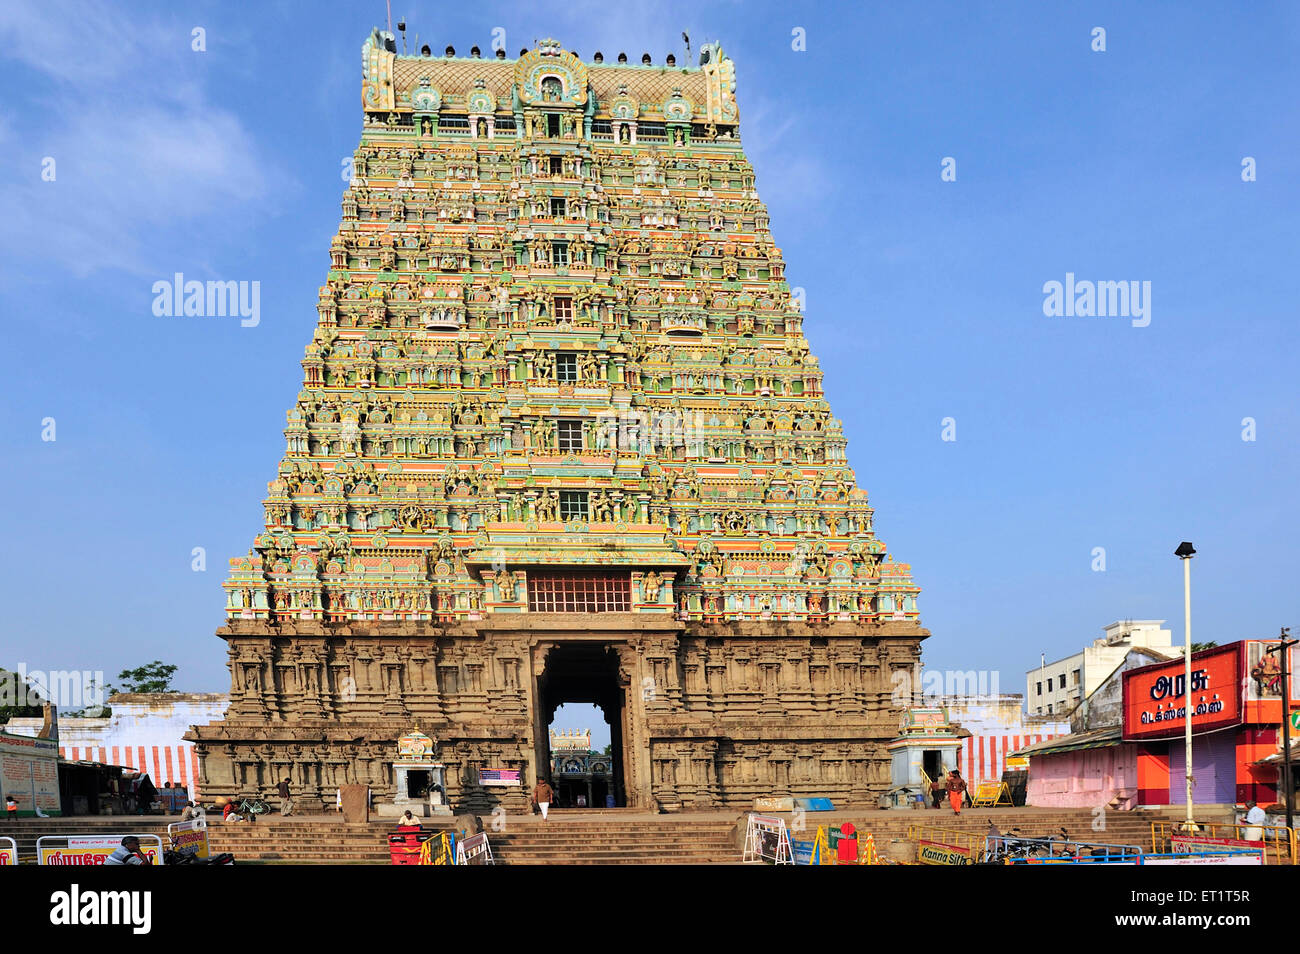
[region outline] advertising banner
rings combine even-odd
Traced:
[[[1175,865],[1179,866],[1194,865],[1237,865],[1256,866],[1264,864],[1260,854],[1249,852],[1222,851],[1209,853],[1187,853],[1171,855],[1146,855],[1143,859],[1143,865]]]
[[[484,786],[516,786],[520,784],[520,769],[499,769],[481,768],[479,772],[479,782]]]
[[[168,824],[168,832],[173,850],[182,855],[186,855],[201,859],[209,859],[210,851],[206,821],[199,819],[187,822]]]
[[[922,864],[956,866],[968,865],[972,863],[970,849],[922,840],[918,844],[918,862]]]
[[[11,795],[19,802],[19,815],[33,816],[37,807],[46,815],[61,815],[61,803],[58,781],[58,744],[52,740],[32,738],[3,734],[0,738],[0,797]]]
[[[1185,732],[1184,720],[1186,716],[1185,665],[1183,659],[1132,670],[1123,673],[1123,737],[1127,740],[1180,736]],[[1241,657],[1240,643],[1194,653],[1192,657],[1192,732],[1206,732],[1242,723],[1243,719]]]
[[[1171,849],[1175,853],[1219,852],[1229,849],[1237,849],[1258,852],[1261,865],[1265,848],[1264,841],[1251,841],[1236,839],[1211,837],[1199,835],[1175,835],[1170,836]],[[1232,862],[1236,863],[1254,863],[1252,862]]]
[[[38,864],[43,865],[102,865],[130,833],[106,836],[43,836],[37,839]],[[152,865],[163,865],[161,837],[150,834],[138,834],[142,853]]]
[[[486,831],[463,838],[458,847],[458,864],[471,865],[487,865],[494,864]]]

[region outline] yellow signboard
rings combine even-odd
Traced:
[[[971,864],[970,850],[953,846],[923,840],[918,842],[918,862],[922,864],[935,865],[962,866]]]
[[[121,846],[123,835],[107,836],[42,836],[36,840],[39,865],[95,865],[103,865],[114,851]],[[163,864],[161,839],[157,835],[144,834],[137,836],[141,843],[141,853],[150,864],[159,866]],[[48,844],[53,841],[64,844]]]
[[[1014,804],[1008,785],[1004,782],[998,781],[980,781],[972,800],[974,807],[993,807],[1003,803],[1009,806]]]
[[[186,855],[205,860],[209,858],[210,852],[206,822],[199,820],[169,824],[168,831],[173,850],[182,855]]]

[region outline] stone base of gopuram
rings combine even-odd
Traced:
[[[910,700],[898,687],[918,684],[920,643],[929,633],[913,622],[783,621],[690,622],[632,613],[526,614],[459,622],[235,620],[218,632],[227,642],[233,689],[225,720],[191,730],[201,762],[205,795],[272,795],[279,780],[289,778],[298,811],[333,809],[338,788],[350,782],[370,786],[377,804],[393,800],[397,738],[415,728],[436,740],[436,759],[446,766],[447,802],[457,810],[526,812],[539,769],[551,765],[548,727],[558,704],[584,702],[600,706],[611,728],[616,804],[661,812],[750,808],[761,795],[825,796],[840,804],[869,805],[890,786],[888,743],[897,733],[902,706]],[[519,781],[501,786],[491,780],[513,772]]]

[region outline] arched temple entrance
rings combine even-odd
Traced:
[[[564,703],[588,703],[599,708],[610,727],[611,745],[609,781],[616,806],[629,805],[624,768],[626,756],[625,748],[626,690],[619,683],[619,654],[615,646],[606,642],[576,641],[556,644],[547,651],[544,668],[537,678],[537,709],[534,722],[538,765],[549,767],[555,764],[549,729],[557,708]],[[589,807],[605,807],[607,793],[603,783],[586,795]],[[551,777],[552,784],[558,786],[559,779]]]

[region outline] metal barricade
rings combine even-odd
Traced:
[[[0,866],[17,865],[19,862],[17,845],[16,841],[12,837],[4,836],[0,836]]]
[[[1136,845],[1078,841],[1054,836],[1050,837],[1034,838],[1017,835],[999,835],[986,837],[985,858],[1005,860],[1008,864],[1023,861],[1044,862],[1070,859],[1070,863],[1088,863],[1125,858],[1138,858],[1144,849]],[[1140,862],[1128,861],[1135,864]]]
[[[1172,849],[1172,837],[1182,835],[1197,838],[1221,840],[1225,842],[1245,842],[1244,833],[1248,828],[1258,828],[1263,832],[1264,859],[1266,864],[1285,865],[1293,864],[1296,857],[1297,838],[1295,829],[1284,826],[1250,825],[1239,823],[1197,823],[1194,831],[1184,831],[1184,822],[1156,821],[1151,823],[1152,853],[1170,853]]]
[[[972,864],[977,864],[984,860],[986,849],[986,836],[972,832],[935,826],[915,824],[907,826],[907,840],[914,842],[929,841],[969,851]]]

